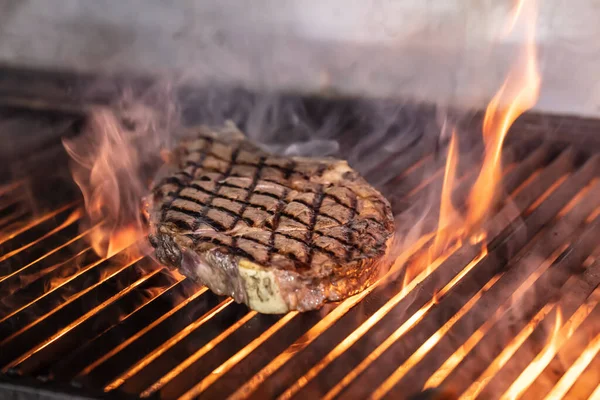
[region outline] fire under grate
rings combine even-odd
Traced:
[[[356,296],[316,312],[263,316],[171,273],[148,258],[125,259],[120,253],[105,260],[96,255],[85,239],[97,226],[83,232],[78,227],[85,214],[76,192],[55,193],[56,188],[32,195],[59,198],[42,211],[30,208],[31,184],[24,178],[0,186],[0,389],[19,397],[58,393],[63,396],[143,398],[352,398],[407,398],[427,388],[441,388],[461,398],[496,398],[518,392],[524,398],[594,398],[600,395],[600,265],[600,161],[598,152],[582,140],[569,143],[540,138],[560,129],[598,133],[600,121],[532,115],[522,117],[512,129],[505,147],[503,186],[510,201],[500,205],[486,226],[487,254],[482,255],[480,244],[464,243],[433,262],[426,271],[408,277],[402,270]],[[364,166],[366,176],[391,200],[401,234],[411,233],[402,223],[431,209],[422,223],[423,233],[435,229],[440,198],[430,190],[443,180],[444,151],[424,137],[390,152],[390,158]],[[458,169],[458,184],[453,194],[456,205],[464,202],[477,173],[467,163]],[[401,256],[407,265],[425,255],[432,238],[425,236],[406,246]],[[367,151],[386,147],[386,135],[361,146]],[[461,160],[481,157],[481,146],[474,142]],[[352,139],[340,138],[342,153],[356,149]]]

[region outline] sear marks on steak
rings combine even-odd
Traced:
[[[385,254],[395,229],[389,202],[342,160],[275,156],[264,152],[248,141],[231,123],[218,132],[203,128],[192,138],[184,140],[173,153],[173,158],[155,186],[146,206],[150,223],[150,241],[157,257],[163,264],[177,269],[189,278],[204,283],[218,295],[228,295],[261,313],[284,313],[291,310],[305,311],[319,308],[327,301],[339,301],[364,289],[390,268],[390,263]]]

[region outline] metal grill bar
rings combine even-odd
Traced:
[[[412,308],[407,309],[399,306],[394,323],[386,323],[379,315],[373,319],[373,324],[384,325],[381,329],[376,329],[378,337],[385,337],[385,332],[396,327],[426,303],[427,299],[425,294],[423,300],[412,299]],[[459,271],[456,267],[467,264],[476,257],[479,250],[468,247],[463,247],[447,260],[444,263],[444,267],[448,266],[452,270],[445,276],[455,276]],[[292,376],[284,377],[282,373],[262,385],[261,390],[274,385],[279,388],[272,391],[276,392],[291,384],[298,379],[303,380],[298,375],[298,362],[296,362],[285,371]],[[578,176],[568,181],[569,185],[565,187],[555,197],[563,199],[565,194],[572,193],[572,190],[578,186],[585,184],[585,179],[589,179],[594,172],[595,160],[583,169],[579,171]],[[500,263],[496,256],[508,250],[500,244],[495,246],[489,243],[490,255],[482,261],[483,265],[479,265],[476,270],[480,274],[490,267],[497,268]],[[544,191],[544,186],[534,183],[530,186],[535,193],[524,192],[514,201],[519,201],[521,206],[526,206]],[[350,355],[350,359],[342,361],[334,368],[328,368],[323,376],[328,377],[343,373],[350,364],[349,361],[354,357]],[[546,220],[554,215],[560,208],[561,202],[549,202],[544,204],[552,207],[544,207],[545,209]],[[434,279],[433,276],[428,277],[430,284],[423,282],[423,288],[429,287],[430,289],[421,290],[425,293],[433,294],[435,284],[441,285],[441,279]],[[314,348],[310,351],[307,351],[301,355],[315,360],[310,363],[315,365],[318,361],[318,354],[321,353]],[[545,177],[541,176],[538,182],[547,182],[547,186],[551,185],[550,175],[556,176],[556,172],[553,167]],[[329,340],[326,333],[319,338],[324,348],[336,343],[333,340]],[[532,224],[542,225],[544,220],[540,217],[540,212],[531,218]],[[571,159],[569,155],[559,159],[555,165],[559,165],[563,169],[568,168],[568,164],[561,160]],[[365,389],[371,387],[373,380],[368,379],[356,386],[361,386]],[[346,329],[355,323],[355,321],[340,323],[340,329]],[[334,337],[348,337],[351,333],[344,331],[331,335]],[[255,397],[269,396],[273,393],[262,391],[257,393]],[[535,226],[527,226],[527,232],[536,232]],[[478,279],[468,277],[463,281],[468,282],[472,280],[479,281]],[[319,380],[319,389],[323,390],[323,380]],[[369,354],[363,348],[358,354]],[[374,369],[374,373],[378,374],[380,370]],[[452,314],[446,309],[447,316]],[[445,271],[443,267],[439,267],[441,271]],[[376,381],[378,377],[370,377]],[[516,245],[511,239],[510,243]],[[521,239],[521,242],[526,242],[526,240]],[[514,232],[512,236],[517,236]],[[505,238],[505,242],[510,241]],[[246,389],[242,386],[242,390]],[[372,345],[372,339],[370,345]]]
[[[164,269],[148,258],[98,257],[86,243],[95,226],[81,232],[78,225],[83,214],[78,203],[68,204],[31,221],[22,221],[33,214],[18,195],[21,183],[0,187],[0,369],[5,374],[37,377],[40,382],[69,382],[76,387],[160,398],[246,398],[367,397],[374,390],[374,398],[405,396],[438,386],[451,389],[457,394],[472,394],[491,399],[512,391],[525,396],[556,398],[571,393],[592,397],[600,368],[598,312],[600,276],[599,251],[595,238],[600,234],[600,155],[589,156],[577,147],[543,142],[533,137],[505,144],[503,185],[508,197],[485,227],[487,254],[477,245],[457,246],[430,265],[423,264],[438,220],[439,198],[428,198],[442,182],[444,155],[427,153],[428,144],[420,141],[410,155],[394,162],[404,173],[369,163],[368,174],[394,201],[394,210],[402,233],[403,222],[431,207],[420,240],[406,243],[400,261],[422,267],[414,277],[405,276],[399,268],[372,287],[343,302],[312,313],[275,316],[258,314]],[[453,203],[463,204],[477,175],[468,166],[482,154],[477,144],[459,166]],[[544,347],[559,308],[563,316],[563,341],[554,349]],[[514,304],[519,304],[520,318],[514,319]],[[385,134],[373,146],[387,141]]]

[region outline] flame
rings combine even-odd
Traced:
[[[519,398],[534,381],[545,369],[556,355],[563,344],[569,339],[588,316],[600,301],[599,293],[597,289],[572,315],[566,323],[562,326],[562,311],[560,307],[557,307],[556,320],[553,332],[548,342],[544,348],[511,385],[500,399],[514,399]]]
[[[543,262],[538,269],[527,278],[514,292],[510,300],[502,304],[491,317],[472,334],[438,369],[428,380],[422,389],[430,389],[441,385],[442,383],[454,369],[466,356],[483,338],[495,325],[500,319],[514,305],[513,300],[521,298],[526,291],[528,291],[537,280],[554,262],[559,256],[569,245],[562,246]]]
[[[91,245],[95,252],[102,257],[108,258],[120,252],[133,244],[145,234],[140,218],[141,199],[147,190],[147,185],[142,178],[140,168],[143,161],[138,149],[135,145],[140,138],[137,132],[127,129],[115,113],[107,109],[97,109],[92,112],[89,118],[89,128],[76,138],[63,139],[63,145],[74,162],[71,169],[73,177],[82,192],[90,225],[103,224],[88,236]]]
[[[104,258],[109,258],[135,243],[140,236],[140,232],[134,226],[129,226],[121,229],[117,229],[114,227],[108,227],[104,229],[97,229],[90,233],[88,238],[93,249],[96,253]]]
[[[448,153],[446,163],[442,189],[438,226],[438,231],[429,252],[429,262],[431,263],[443,253],[448,250],[448,247],[453,238],[460,237],[462,232],[451,229],[456,222],[458,214],[452,203],[452,193],[455,182],[458,159],[458,148],[456,136],[456,131],[453,131],[448,149]]]
[[[600,334],[597,334],[593,340],[589,344],[584,351],[561,378],[551,391],[545,398],[545,400],[559,400],[564,398],[575,382],[588,366],[600,351]]]
[[[452,204],[452,194],[455,184],[459,154],[455,130],[453,130],[451,140],[449,144],[441,194],[438,228],[428,254],[428,263],[430,264],[442,255],[451,252],[451,244],[456,243],[459,247],[466,238],[472,246],[481,243],[484,251],[487,234],[483,227],[498,196],[498,188],[502,175],[501,157],[503,144],[510,127],[521,114],[535,105],[538,97],[541,79],[537,69],[535,39],[534,1],[519,0],[514,14],[508,26],[508,33],[512,32],[521,18],[526,20],[526,30],[524,51],[517,63],[513,66],[504,82],[487,107],[483,123],[483,137],[485,152],[481,170],[469,194],[465,219],[459,218],[459,214]],[[410,278],[407,273],[405,280]]]
[[[472,234],[478,234],[482,224],[493,206],[498,193],[498,186],[501,176],[501,150],[508,131],[513,122],[524,112],[534,106],[538,98],[541,78],[537,70],[535,39],[535,1],[519,0],[515,16],[510,26],[510,33],[515,28],[518,19],[522,17],[526,18],[526,29],[524,53],[518,63],[512,68],[503,84],[491,101],[486,110],[483,125],[483,137],[485,145],[485,154],[481,172],[476,181],[469,196],[469,210],[467,216],[467,226]]]
[[[501,398],[506,399],[515,399],[520,397],[531,384],[545,369],[555,356],[560,348],[574,333],[592,311],[600,302],[600,289],[596,288],[584,303],[578,307],[565,324],[562,324],[562,308],[558,305],[550,303],[545,305],[528,323],[504,348],[488,367],[468,389],[461,395],[459,399],[473,399],[479,396],[491,380],[504,366],[531,335],[545,317],[554,309],[556,313],[553,332],[544,348],[511,385]]]
[[[521,396],[522,394],[539,374],[545,368],[555,355],[561,343],[560,331],[562,324],[562,312],[560,307],[557,307],[554,328],[549,340],[545,347],[513,383],[500,399],[515,399]]]
[[[460,397],[462,399],[475,399],[484,389],[497,372],[501,370],[514,354],[537,327],[538,325],[555,306],[555,304],[546,304],[510,342],[509,344],[505,346],[501,352],[478,378]]]
[[[490,102],[486,110],[483,125],[483,137],[485,152],[482,168],[472,188],[467,201],[466,217],[463,219],[453,205],[452,196],[455,184],[459,155],[456,130],[453,130],[448,149],[441,193],[438,227],[434,234],[434,239],[426,255],[414,258],[406,268],[402,289],[406,288],[414,276],[424,272],[427,276],[434,270],[433,266],[447,257],[467,239],[472,246],[481,243],[482,255],[487,252],[486,241],[487,233],[483,227],[498,195],[498,188],[502,175],[501,154],[504,141],[510,127],[517,118],[537,102],[540,84],[540,77],[537,71],[535,40],[535,19],[533,13],[535,5],[532,1],[520,0],[509,26],[509,32],[515,28],[521,17],[526,19],[526,45],[519,61],[510,71],[502,86]]]

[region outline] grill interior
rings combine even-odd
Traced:
[[[408,277],[400,271],[358,295],[317,312],[262,315],[169,272],[147,257],[126,260],[120,255],[101,260],[85,242],[93,227],[83,232],[78,228],[85,214],[77,190],[67,183],[65,158],[57,138],[78,132],[81,116],[62,110],[33,110],[22,104],[4,108],[4,120],[15,118],[33,123],[32,132],[21,131],[21,139],[43,128],[48,143],[36,143],[37,149],[15,156],[7,174],[12,177],[0,189],[0,389],[22,398],[55,394],[89,397],[210,398],[307,398],[311,396],[327,398],[406,398],[435,386],[466,398],[498,398],[524,381],[523,398],[587,398],[600,393],[596,385],[600,378],[600,249],[597,238],[600,233],[600,164],[593,136],[600,129],[600,121],[530,114],[518,119],[505,146],[503,186],[510,201],[500,204],[487,226],[487,255],[481,256],[481,245],[462,244],[430,265],[430,271]],[[340,151],[392,202],[400,235],[409,235],[415,224],[414,216],[431,210],[421,222],[424,233],[436,228],[440,187],[446,153],[427,123],[434,118],[430,107],[408,109],[407,124],[414,124],[413,134],[395,135],[393,129],[365,141],[347,131],[339,132]],[[455,204],[463,204],[478,172],[469,164],[482,156],[482,145],[465,134],[458,173],[459,183],[453,194]],[[409,242],[401,256],[410,265],[426,253],[431,236]],[[476,132],[481,120],[475,116],[464,123],[463,130]],[[561,322],[557,345],[548,347],[557,317]]]

